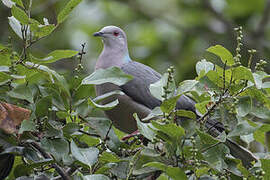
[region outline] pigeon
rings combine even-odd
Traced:
[[[133,76],[132,80],[121,86],[110,83],[106,83],[95,86],[97,97],[112,91],[119,90],[123,92],[123,94],[114,95],[106,99],[102,102],[103,104],[108,103],[118,98],[119,103],[117,106],[109,110],[105,111],[106,116],[113,122],[114,126],[124,132],[129,133],[135,132],[137,128],[136,122],[133,116],[134,113],[137,113],[138,117],[142,119],[146,117],[156,107],[160,106],[162,102],[153,96],[150,92],[149,86],[161,79],[161,74],[150,67],[138,62],[132,60],[129,55],[127,39],[125,32],[121,28],[114,26],[105,26],[99,31],[94,33],[93,36],[102,38],[103,45],[103,49],[96,63],[95,70],[102,69],[106,69],[114,66],[120,68],[125,73]],[[257,161],[256,157],[246,149],[229,139],[224,142],[229,148],[232,155],[237,158],[241,159],[243,164],[247,167],[250,166],[253,161]],[[195,101],[186,95],[182,95],[177,102],[176,109],[180,109],[192,111],[197,114],[198,118],[201,116],[196,112]],[[208,119],[205,124],[208,131],[212,136],[216,137],[225,130],[223,124],[215,120]]]

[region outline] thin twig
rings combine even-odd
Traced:
[[[91,136],[95,137],[100,138],[100,135],[96,134],[89,133],[82,130],[80,130],[78,131],[89,136]]]

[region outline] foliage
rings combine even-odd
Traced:
[[[269,144],[265,142],[265,133],[270,130],[269,122],[270,116],[269,112],[270,102],[269,98],[270,88],[268,80],[269,74],[263,71],[263,61],[258,63],[255,69],[241,64],[241,58],[239,49],[234,57],[229,50],[220,45],[210,47],[206,50],[218,56],[219,66],[205,59],[198,62],[196,66],[197,75],[195,79],[182,82],[177,86],[173,78],[174,68],[169,68],[160,81],[150,86],[152,94],[163,102],[161,107],[155,108],[149,116],[156,117],[156,121],[145,122],[134,115],[139,129],[142,136],[136,136],[130,141],[126,142],[120,141],[124,134],[116,129],[107,118],[97,117],[97,111],[110,109],[117,105],[118,101],[100,105],[100,101],[114,94],[122,94],[117,91],[95,98],[93,96],[93,85],[108,82],[112,82],[119,85],[131,80],[130,76],[123,74],[120,69],[112,68],[101,72],[97,71],[87,77],[83,75],[81,62],[85,53],[83,44],[79,53],[72,50],[55,50],[42,58],[38,58],[33,55],[31,49],[32,45],[54,32],[80,0],[71,0],[57,16],[58,24],[49,24],[46,20],[42,23],[31,17],[31,3],[27,6],[19,0],[13,1],[5,0],[10,6],[12,15],[9,19],[10,26],[23,44],[18,51],[12,43],[0,44],[0,96],[2,101],[32,110],[30,119],[23,121],[17,133],[7,134],[3,131],[0,132],[1,161],[8,162],[12,161],[11,155],[15,155],[14,165],[7,179],[15,179],[21,177],[29,177],[55,179],[144,179],[151,176],[160,179],[195,179],[201,177],[209,179],[260,179],[269,177],[269,153],[258,153],[258,162],[254,162],[251,167],[243,166],[241,160],[230,157],[228,149],[224,143],[227,138],[233,138],[248,147],[254,142],[259,142],[268,149]],[[78,53],[78,66],[71,74],[63,75],[45,65],[66,58],[74,57]],[[194,112],[175,109],[177,99],[184,94],[190,95],[196,102],[197,112],[203,114],[197,122]],[[207,133],[209,129],[205,128],[204,123],[211,118],[216,119],[224,124],[227,132],[213,138]],[[177,125],[173,122],[176,116],[182,116],[192,119]],[[237,49],[241,47],[242,28],[236,28],[239,39]],[[250,56],[248,66],[252,64],[254,51],[250,51]],[[4,168],[6,164],[0,163],[0,169]]]

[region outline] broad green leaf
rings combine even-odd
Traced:
[[[94,175],[90,175],[84,176],[84,180],[110,180],[110,178],[102,174],[92,174]]]
[[[96,163],[98,159],[99,151],[98,149],[94,147],[84,148],[80,148],[75,144],[73,140],[72,139],[70,146],[73,157],[82,163],[89,166],[90,167]]]
[[[196,130],[196,131],[199,136],[201,140],[201,143],[204,145],[212,145],[220,142],[218,140],[207,133],[203,132],[199,130]]]
[[[233,74],[233,79],[236,80],[248,80],[254,83],[255,82],[251,70],[243,66],[239,66],[235,68],[233,68],[232,76]]]
[[[77,51],[69,50],[56,50],[50,53],[45,57],[41,59],[37,58],[33,56],[31,56],[31,60],[36,63],[52,63],[56,61],[61,59],[68,58],[75,56],[78,52]]]
[[[55,71],[51,69],[46,66],[38,64],[35,64],[31,62],[25,62],[25,65],[31,68],[36,71],[44,73],[46,76],[51,82],[51,83],[56,84],[60,86],[61,90],[63,90],[65,96],[70,97],[70,94],[68,85],[65,78],[61,75],[60,75]]]
[[[78,132],[78,131],[80,128],[79,124],[75,123],[68,123],[63,127],[63,131],[65,134],[72,135],[74,133]]]
[[[85,119],[90,126],[90,127],[94,129],[97,134],[101,136],[101,139],[104,139],[108,137],[110,138],[107,141],[106,139],[106,144],[107,144],[110,150],[114,151],[118,151],[120,144],[120,142],[118,138],[113,129],[114,128],[110,128],[112,123],[109,119],[105,118],[95,117],[87,117]]]
[[[251,98],[248,96],[244,96],[239,98],[239,103],[237,105],[237,115],[241,117],[243,117],[247,115],[251,110],[252,103],[251,102]]]
[[[7,94],[11,97],[19,99],[27,100],[28,102],[33,103],[33,95],[30,87],[24,84],[20,85],[19,85],[16,87],[11,91],[7,92]]]
[[[265,175],[263,176],[265,180],[270,179],[270,159],[260,159],[262,166],[263,171],[264,169]]]
[[[25,12],[21,9],[14,5],[15,6],[12,6],[11,10],[12,16],[16,18],[21,24],[28,24],[29,22],[29,18]]]
[[[57,125],[57,122],[53,121],[48,121],[50,122],[46,122],[44,128],[45,128],[45,132],[44,136],[48,137],[49,138],[58,138],[63,136],[62,127],[62,126]]]
[[[210,80],[216,85],[221,88],[223,88],[224,84],[223,78],[220,76],[219,76],[218,72],[211,70],[205,75],[208,77],[209,81]]]
[[[11,0],[14,2],[18,5],[22,7],[24,7],[22,0]]]
[[[164,173],[162,173],[158,178],[157,180],[169,180],[169,177]]]
[[[136,120],[139,132],[145,137],[150,140],[153,141],[154,137],[155,137],[155,133],[154,132],[151,128],[151,124],[149,123],[145,123],[141,122],[137,115],[138,114],[135,114],[133,115]]]
[[[113,108],[118,105],[119,102],[117,98],[116,100],[104,105],[102,105],[95,103],[90,97],[88,100],[88,104],[93,107],[101,110],[109,110]]]
[[[174,180],[187,180],[187,177],[184,171],[180,168],[176,167],[168,166],[162,163],[158,162],[151,162],[143,165],[145,166],[143,167],[153,167],[163,171]]]
[[[196,103],[195,106],[198,111],[202,114],[205,114],[207,111],[206,107],[209,103],[210,102],[212,101],[204,101],[200,103]]]
[[[65,160],[63,159],[68,155],[69,151],[69,146],[68,142],[64,139],[60,138],[52,139],[42,138],[41,141],[41,147],[47,152],[51,153],[57,161]]]
[[[197,62],[196,67],[196,71],[198,76],[201,77],[205,75],[208,71],[213,70],[214,70],[214,64],[205,60],[205,59],[200,60],[202,61]]]
[[[210,166],[211,167],[220,171],[221,170],[225,168],[227,168],[227,166],[224,160],[227,153],[228,155],[230,151],[229,151],[228,147],[223,144],[219,144],[215,146],[208,149],[207,151],[203,152],[203,155],[206,161],[208,161]]]
[[[21,25],[19,21],[13,16],[9,17],[8,16],[9,22],[9,24],[13,31],[22,39]]]
[[[178,87],[177,92],[177,94],[185,94],[183,93],[188,92],[192,90],[193,90],[193,89],[198,82],[197,80],[186,80],[182,82],[181,82]]]
[[[41,38],[47,36],[53,32],[55,30],[56,26],[52,24],[47,25],[43,25],[38,22],[30,24],[31,30],[36,38]]]
[[[63,22],[68,16],[70,13],[82,0],[70,0],[66,5],[61,11],[58,15],[57,18],[57,23],[59,24]]]
[[[111,152],[107,152],[105,151],[100,155],[99,160],[99,162],[102,163],[114,163],[119,162],[122,160],[120,159],[115,155]]]
[[[220,57],[223,63],[225,64],[225,63],[229,66],[233,65],[235,64],[234,59],[231,53],[227,49],[220,45],[215,45],[217,46],[212,46],[207,49],[207,51],[212,53]]]
[[[149,89],[152,95],[156,98],[162,101],[163,100],[165,99],[161,96],[165,94],[163,87],[165,87],[167,85],[168,79],[168,73],[165,73],[161,78],[161,79],[156,82],[152,84],[150,84]],[[176,88],[174,80],[173,81],[169,83],[168,91],[169,89],[170,93],[168,93],[168,98],[170,98],[175,95],[175,90]]]
[[[247,135],[252,133],[258,128],[250,126],[247,121],[244,121],[240,123],[228,134],[228,137],[238,136],[243,135]]]
[[[196,114],[194,112],[186,110],[177,110],[176,113],[177,116],[182,117],[186,117],[192,119],[196,119]]]
[[[31,120],[24,120],[22,123],[18,133],[21,134],[25,131],[32,131],[33,132],[37,130],[36,128],[36,124]]]
[[[210,168],[208,167],[202,167],[198,169],[197,168],[196,172],[195,172],[197,177],[201,177],[203,175],[208,174],[208,172]]]
[[[48,96],[44,97],[37,102],[36,104],[36,108],[35,113],[37,117],[42,117],[48,115],[48,111],[49,113],[48,109],[51,108],[52,104],[52,98],[51,96]]]
[[[260,126],[253,134],[254,139],[264,145],[266,145],[265,143],[266,139],[265,138],[265,134],[270,131],[270,125],[268,124],[264,124]]]
[[[178,100],[181,95],[180,95],[173,97],[169,99],[164,100],[161,105],[160,107],[162,111],[162,112],[167,113],[171,113],[175,108],[176,104]]]
[[[252,109],[251,114],[259,118],[264,119],[270,119],[270,113],[269,108],[267,108],[263,106],[258,107],[254,106],[256,107],[252,107]]]
[[[97,85],[105,83],[112,83],[117,85],[120,86],[126,83],[132,79],[132,76],[130,75],[125,74],[120,68],[116,67],[111,67],[107,69],[99,69],[94,72],[90,75],[83,79],[82,84],[88,84]]]
[[[171,137],[175,139],[176,140],[180,140],[178,139],[185,135],[185,131],[182,127],[177,125],[173,123],[165,124],[161,124],[155,121],[152,121],[152,125],[157,129],[161,131]]]
[[[6,83],[8,81],[12,78],[11,76],[3,72],[0,72],[0,85]]]

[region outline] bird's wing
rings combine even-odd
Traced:
[[[130,81],[121,87],[122,91],[128,96],[132,98],[135,101],[139,103],[144,105],[149,108],[152,109],[158,106],[160,106],[161,102],[161,101],[154,97],[150,92],[149,88],[150,84],[152,84],[158,81],[161,77],[161,75],[150,67],[140,63],[138,62],[132,61],[123,65],[121,68],[126,74],[129,74],[133,76],[133,80]],[[176,108],[179,109],[183,109],[190,110],[195,112],[195,102],[190,98],[184,95],[183,95],[178,100]]]
[[[134,61],[130,61],[132,62],[125,63],[121,68],[125,73],[133,76],[133,79],[120,87],[124,93],[135,101],[139,103],[144,105],[149,108],[152,109],[158,106],[160,106],[161,102],[161,101],[152,96],[149,89],[150,84],[157,82],[161,77],[161,75],[157,72],[151,68],[143,64]]]

